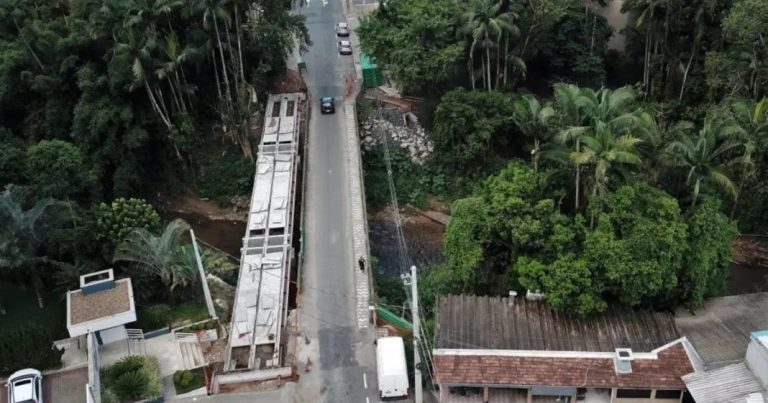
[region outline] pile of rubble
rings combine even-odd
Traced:
[[[434,146],[423,128],[418,123],[412,114],[401,115],[402,123],[400,124],[393,123],[393,120],[398,123],[397,119],[373,118],[363,123],[359,132],[361,137],[361,146],[364,151],[370,151],[384,142],[382,136],[387,135],[387,140],[390,148],[400,148],[408,151],[411,161],[420,165],[424,163],[434,150]]]

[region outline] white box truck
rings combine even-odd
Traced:
[[[405,353],[404,342],[401,337],[382,337],[377,340],[377,364],[379,393],[381,398],[398,397],[408,397],[408,392],[409,384]]]

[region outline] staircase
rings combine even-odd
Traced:
[[[194,333],[175,333],[175,338],[181,352],[183,365],[185,369],[192,369],[202,367],[207,365],[204,355],[196,334]]]
[[[141,354],[146,355],[147,353],[144,335],[142,329],[125,329],[127,337],[127,346],[129,355],[139,355]]]

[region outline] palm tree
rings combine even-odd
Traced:
[[[22,41],[30,54],[41,71],[45,69],[39,57],[33,48],[30,42],[20,24],[18,20],[27,16],[28,11],[25,7],[31,3],[26,0],[4,0],[0,2],[0,19],[5,20],[8,18],[12,21],[18,33],[19,37]]]
[[[576,210],[580,205],[581,177],[582,165],[589,165],[592,169],[593,196],[602,194],[609,179],[609,170],[613,164],[623,164],[636,165],[638,161],[634,157],[640,158],[635,147],[641,140],[642,122],[639,117],[640,111],[632,108],[637,96],[630,86],[614,90],[604,89],[597,91],[572,85],[558,84],[555,88],[555,106],[562,129],[558,135],[558,140],[563,144],[570,144],[574,146],[570,158],[576,169],[575,198]],[[590,144],[583,144],[586,148],[582,151],[582,145],[585,141]]]
[[[732,100],[730,103],[731,114],[735,120],[743,130],[743,134],[744,152],[742,156],[741,165],[742,169],[740,175],[738,188],[731,211],[731,219],[734,216],[738,203],[741,192],[746,181],[754,175],[755,171],[755,165],[752,156],[754,151],[759,144],[765,144],[766,136],[768,133],[768,98],[763,98],[760,102],[755,102],[751,100],[739,99]]]
[[[513,101],[513,112],[512,119],[523,134],[533,139],[534,143],[533,149],[531,153],[533,157],[534,172],[538,172],[538,169],[540,157],[541,143],[547,141],[551,136],[551,124],[555,115],[554,108],[549,104],[543,104],[533,95],[527,94]]]
[[[44,256],[41,250],[47,236],[47,224],[50,224],[45,211],[55,203],[53,199],[45,199],[37,200],[31,208],[25,210],[11,188],[6,188],[0,195],[0,269],[18,274],[30,280],[35,291],[40,309],[44,304],[41,291],[42,287],[41,266],[53,262]]]
[[[189,230],[189,225],[182,220],[177,219],[170,222],[159,236],[145,229],[137,229],[130,233],[123,242],[119,244],[115,251],[113,259],[114,262],[126,262],[134,264],[138,269],[158,276],[171,293],[177,286],[186,286],[195,278],[195,268],[189,264],[189,258],[184,256],[184,249],[182,243],[182,235]]]
[[[154,71],[154,66],[158,63],[152,58],[152,53],[156,46],[155,39],[153,35],[146,36],[136,31],[130,30],[124,33],[124,41],[116,43],[112,51],[115,60],[131,65],[134,82],[131,87],[134,88],[140,85],[144,87],[154,111],[169,130],[173,127],[170,117],[159,92],[156,93],[152,85],[150,85],[150,72]]]
[[[213,21],[213,23],[221,64],[221,71],[225,86],[225,94],[227,102],[231,105],[231,93],[229,81],[221,38],[222,33],[220,32],[219,25],[220,20],[224,22],[226,27],[230,25],[231,17],[229,11],[226,7],[232,0],[195,0],[190,3],[187,12],[192,15],[202,15],[203,26],[208,29]]]
[[[737,163],[741,162],[742,149],[744,145],[740,139],[743,135],[743,130],[734,120],[707,119],[701,129],[694,135],[683,135],[677,140],[671,143],[667,149],[672,166],[686,170],[686,185],[691,187],[691,209],[695,206],[703,182],[711,182],[734,197],[738,194],[737,188],[728,172],[728,168]]]
[[[483,84],[489,92],[494,87],[491,71],[492,60],[491,50],[494,46],[497,50],[496,63],[496,86],[501,73],[500,62],[504,58],[506,67],[507,53],[506,45],[504,51],[504,57],[501,56],[501,41],[505,36],[519,37],[519,30],[514,22],[517,17],[514,13],[502,10],[505,4],[502,0],[496,3],[492,0],[478,0],[473,9],[464,15],[465,27],[462,31],[471,36],[472,42],[470,48],[470,71],[473,77],[474,63],[473,63],[475,51],[479,48],[485,51],[481,55]],[[472,85],[474,90],[474,77]]]

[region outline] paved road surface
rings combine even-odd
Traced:
[[[352,56],[338,56],[334,24],[345,20],[343,0],[310,0],[302,10],[306,18],[313,45],[303,57],[308,69],[305,77],[311,93],[313,112],[310,120],[305,237],[307,247],[301,299],[301,328],[310,343],[303,345],[313,363],[308,374],[302,371],[294,401],[301,402],[378,402],[375,368],[374,348],[370,331],[359,331],[356,322],[353,271],[358,269],[351,251],[351,229],[347,171],[345,168],[343,102],[345,90],[345,76],[353,72]],[[317,104],[324,95],[336,97],[337,113],[333,115],[321,115]]]

